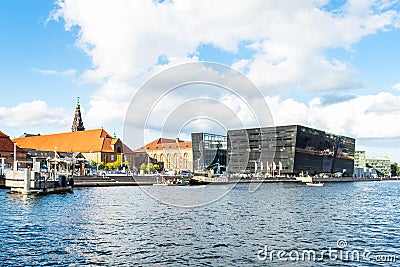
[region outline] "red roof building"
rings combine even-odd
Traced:
[[[11,168],[13,167],[14,157],[14,144],[9,137],[1,131],[0,132],[0,158],[4,158],[5,168]],[[16,146],[16,150],[18,167],[25,167],[27,153],[18,146]]]
[[[17,138],[13,140],[20,147],[27,150],[44,151],[48,152],[50,151],[70,153],[80,153],[88,160],[96,162],[96,163],[103,162],[107,163],[116,161],[118,156],[123,156],[123,161],[134,162],[131,158],[133,151],[118,138],[112,137],[108,132],[103,129],[96,129],[92,130],[85,130],[70,132],[56,134],[32,136]]]

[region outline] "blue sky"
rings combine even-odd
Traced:
[[[77,96],[81,98],[85,126],[89,129],[102,127],[122,137],[125,112],[130,101],[139,87],[155,73],[177,64],[204,60],[225,64],[243,72],[261,89],[277,124],[301,124],[359,138],[359,148],[368,149],[368,140],[399,140],[400,128],[396,120],[400,114],[400,34],[399,1],[385,1],[283,1],[278,5],[273,1],[255,1],[251,5],[238,1],[225,2],[167,1],[160,3],[145,0],[130,3],[122,1],[87,1],[69,0],[57,2],[47,0],[35,1],[22,0],[18,1],[5,0],[0,2],[0,75],[2,98],[0,105],[0,129],[14,138],[25,132],[52,133],[70,131]],[[371,141],[371,153],[381,156],[388,155],[400,162],[397,146],[383,146],[380,151]]]
[[[5,91],[10,91],[16,93],[8,95],[2,106],[11,107],[21,102],[27,102],[37,99],[43,99],[51,105],[70,107],[75,103],[75,96],[80,95],[81,89],[71,77],[55,77],[41,74],[38,70],[55,70],[62,71],[70,69],[82,70],[90,66],[90,60],[74,45],[75,39],[74,35],[63,30],[63,24],[52,21],[46,22],[50,12],[54,7],[53,1],[0,1],[0,21],[1,40],[0,44],[1,62],[0,66],[2,87]],[[89,92],[81,96],[88,96]]]

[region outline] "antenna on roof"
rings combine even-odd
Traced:
[[[114,131],[113,138],[117,138],[116,133],[114,128]]]
[[[80,103],[80,97],[77,97],[77,105],[81,104]]]

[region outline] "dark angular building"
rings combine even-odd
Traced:
[[[206,168],[211,168],[216,165],[219,164],[226,168],[227,160],[227,138],[226,136],[207,133],[191,133],[192,142],[193,162],[193,170],[202,170]]]
[[[232,173],[247,172],[261,172],[266,173],[268,169],[273,170],[279,170],[280,174],[297,175],[302,173],[312,175],[322,173],[335,173],[339,172],[345,175],[353,175],[354,164],[355,139],[349,137],[332,134],[324,131],[298,125],[292,125],[288,126],[283,126],[259,128],[234,130],[229,130],[227,138],[227,155],[228,171]]]

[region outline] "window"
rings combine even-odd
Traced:
[[[171,163],[170,165],[171,160],[171,156],[168,152],[167,157],[167,168],[170,169],[171,167]]]
[[[178,155],[176,152],[174,155],[174,167],[175,169],[178,168]]]
[[[187,169],[188,169],[188,155],[186,152],[184,155],[184,168]]]

